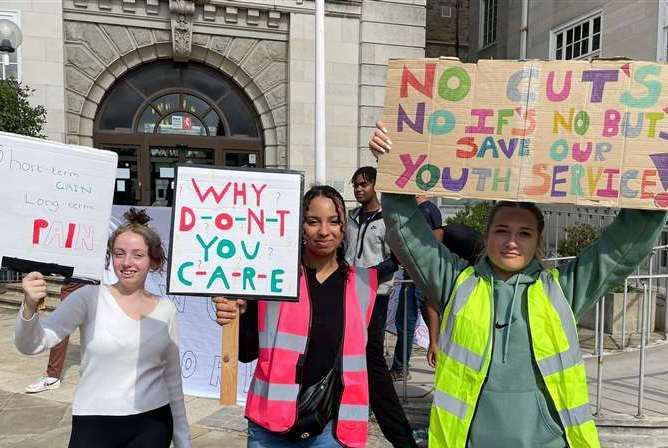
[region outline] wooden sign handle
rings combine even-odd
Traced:
[[[237,309],[237,316],[230,324],[223,326],[222,336],[221,365],[220,392],[220,404],[227,405],[235,405],[237,396],[238,349],[239,345],[239,313]]]

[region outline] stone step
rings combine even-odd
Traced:
[[[634,448],[638,447],[649,448],[664,448],[668,447],[668,418],[655,417],[643,418],[636,418],[632,416],[620,416],[614,417],[604,416],[596,419],[601,445],[607,448]]]
[[[1,284],[0,289],[0,307],[18,309],[23,302],[23,294],[21,286],[19,283],[10,283],[8,284]],[[52,284],[51,282],[47,282],[47,297],[43,305],[40,309],[51,311],[59,304],[60,284]]]

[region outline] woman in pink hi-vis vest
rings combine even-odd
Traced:
[[[248,448],[266,448],[297,447],[319,448],[340,447],[363,448],[367,445],[369,398],[366,353],[367,331],[373,308],[379,276],[386,277],[397,267],[392,261],[371,269],[351,268],[345,263],[343,245],[346,214],[343,198],[333,187],[316,185],[305,194],[303,206],[303,239],[299,302],[289,302],[228,300],[222,297],[214,297],[219,325],[225,325],[236,318],[237,310],[241,311],[240,359],[247,362],[257,357],[258,363],[248,395],[245,415],[249,421]],[[304,402],[307,394],[329,377],[335,378],[332,405],[318,415],[325,416],[319,429],[302,423],[313,415],[300,415],[299,404]]]

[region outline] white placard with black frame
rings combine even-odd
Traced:
[[[0,132],[0,202],[3,206],[3,212],[0,216],[0,262],[2,266],[24,272],[35,270],[47,274],[57,274],[95,281],[102,280],[107,239],[107,229],[111,212],[117,168],[117,155],[111,152]]]
[[[178,165],[176,171],[175,199],[173,208],[168,271],[168,294],[240,297],[251,299],[284,300],[298,301],[299,291],[300,258],[302,227],[302,200],[304,185],[303,175],[299,172],[259,169],[247,169],[186,165]]]

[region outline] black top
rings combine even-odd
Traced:
[[[317,382],[329,372],[333,366],[342,344],[344,313],[344,303],[345,279],[343,274],[338,269],[320,284],[317,279],[315,269],[305,268],[311,303],[311,318],[310,333],[305,353],[302,358],[301,369],[302,375],[300,383],[303,387],[307,387]]]
[[[342,344],[344,312],[345,277],[338,269],[320,284],[317,279],[315,269],[305,267],[311,303],[311,322],[307,345],[305,353],[300,357],[296,381],[304,387],[314,384],[327,374],[332,368]],[[241,317],[239,344],[239,359],[243,362],[249,362],[257,358],[259,345],[257,325],[257,302],[249,300],[247,310]]]
[[[307,277],[307,281],[311,303],[311,323],[306,350],[300,361],[301,368],[298,368],[296,381],[304,387],[314,384],[327,374],[333,366],[342,343],[344,316],[345,277],[339,270],[335,271],[322,284],[317,281],[314,269],[304,267]],[[249,301],[247,311],[241,316],[239,342],[239,361],[244,362],[250,362],[257,358],[259,352],[257,305],[257,301]],[[384,281],[396,271],[397,265],[391,258],[376,266],[379,282]]]
[[[442,216],[439,209],[430,201],[425,201],[420,203],[418,207],[425,217],[432,230],[442,227]]]
[[[377,210],[369,211],[365,211],[361,208],[360,211],[358,215],[358,220],[360,224],[364,224],[365,223],[379,211]]]

